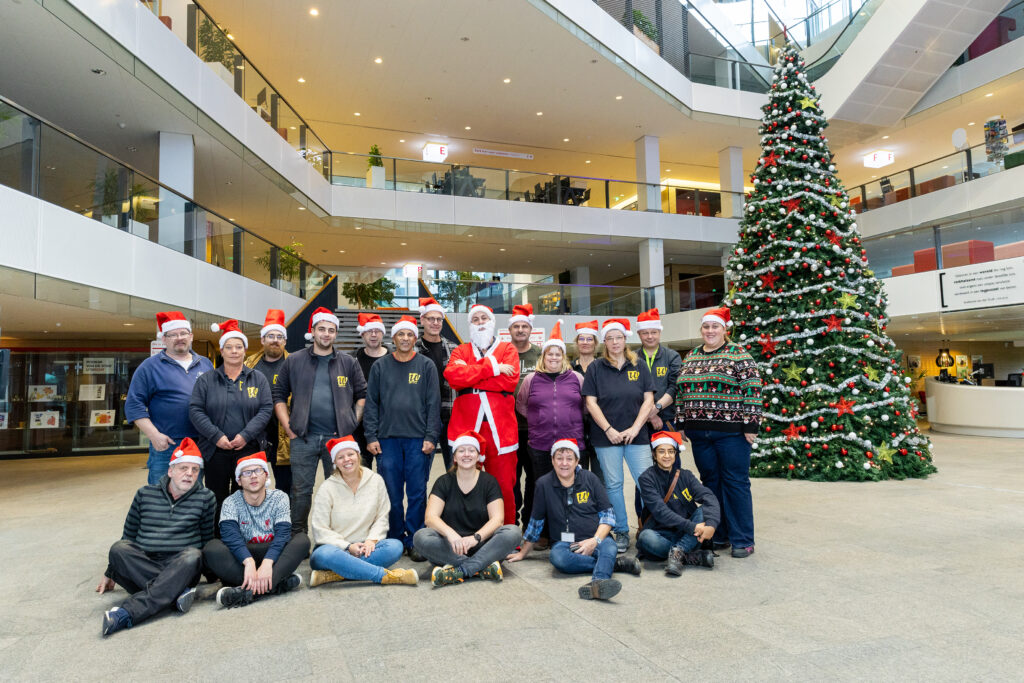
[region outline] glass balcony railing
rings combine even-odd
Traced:
[[[1024,36],[1024,0],[1016,0],[1008,5],[975,39],[968,48],[954,64],[956,66],[977,58],[999,47]]]
[[[277,246],[136,170],[123,164],[92,146],[42,120],[33,116],[0,96],[0,183],[97,221],[255,281],[303,298],[313,294],[327,281],[329,275],[286,248]]]
[[[604,316],[613,315],[634,316],[643,310],[642,306],[645,301],[644,289],[637,287],[563,284],[551,283],[523,283],[465,280],[435,279],[426,281],[428,287],[440,303],[454,313],[466,313],[473,305],[482,304],[490,307],[497,313],[511,313],[514,306],[528,303],[533,305],[535,314],[546,315],[559,315]]]
[[[228,27],[218,24],[201,6],[190,0],[140,0],[141,4],[151,11],[171,32],[195,54],[269,126],[275,131],[301,156],[329,180],[330,174],[328,148],[321,139],[287,101],[269,82],[236,45]]]
[[[769,66],[752,64],[744,60],[710,56],[691,52],[688,56],[690,81],[726,88],[762,93],[768,91],[773,75],[773,69]]]

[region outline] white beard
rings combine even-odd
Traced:
[[[482,325],[471,326],[470,335],[472,343],[479,349],[483,351],[487,350],[492,345],[495,334],[495,322],[491,320]]]

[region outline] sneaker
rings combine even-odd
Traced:
[[[499,582],[503,580],[503,572],[499,561],[495,561],[481,570],[476,574],[479,578]]]
[[[410,546],[407,551],[407,554],[411,561],[418,563],[425,562],[426,558],[415,549],[414,547]]]
[[[669,551],[665,568],[665,574],[672,576],[680,576],[683,571],[683,554],[681,548],[676,547],[672,547]],[[709,550],[705,551],[699,551],[711,553],[712,551]]]
[[[462,570],[451,565],[446,565],[443,567],[435,567],[431,575],[432,584],[437,587],[464,582],[465,578]]]
[[[178,611],[182,613],[187,613],[196,599],[197,591],[196,587],[191,587],[182,592],[176,599],[175,606]]]
[[[216,601],[221,607],[229,608],[242,607],[252,603],[256,599],[251,590],[243,589],[240,587],[223,587],[216,593]]]
[[[419,578],[418,573],[413,569],[392,569],[387,570],[381,582],[382,585],[417,585]]]
[[[616,544],[618,554],[624,553],[628,550],[630,543],[629,535],[628,532],[614,532],[614,540]]]
[[[747,547],[734,547],[731,552],[732,557],[737,558],[745,558],[749,556],[754,553],[754,546],[749,546]]]
[[[714,568],[714,559],[715,555],[713,551],[709,550],[697,550],[689,552],[681,553],[681,559],[683,564],[690,566],[698,566],[710,568]]]
[[[617,557],[616,558],[613,570],[614,572],[627,573],[637,576],[641,575],[642,569],[641,565],[638,559],[634,557],[622,555]]]
[[[298,573],[294,573],[276,586],[273,592],[276,594],[282,594],[296,589],[302,585],[302,578]]]
[[[614,579],[603,579],[601,580],[594,580],[579,588],[578,594],[581,599],[589,600],[593,599],[600,600],[607,600],[619,593],[621,589],[621,583]]]
[[[715,551],[728,549],[731,547],[731,543],[726,541],[727,542],[712,542],[710,549]]]
[[[116,607],[106,611],[103,616],[102,625],[102,636],[108,636],[120,630],[131,628],[133,626],[130,614],[124,609],[120,607]]]
[[[316,587],[328,583],[341,581],[345,580],[345,578],[330,570],[312,570],[310,578],[310,588]]]

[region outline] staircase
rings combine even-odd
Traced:
[[[391,349],[390,338],[390,329],[404,315],[416,315],[415,313],[405,310],[372,310],[336,309],[335,314],[339,319],[340,325],[334,347],[338,351],[351,354],[356,351],[363,345],[361,337],[356,330],[358,323],[358,313],[375,313],[380,315],[385,327],[385,346]]]

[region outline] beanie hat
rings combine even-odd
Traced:
[[[348,449],[354,450],[357,454],[361,452],[358,444],[351,435],[341,437],[330,440],[325,444],[333,462],[340,451]]]
[[[678,432],[660,431],[652,435],[651,445],[652,449],[656,449],[659,445],[670,445],[674,447],[678,453],[686,449],[683,445],[682,437]]]
[[[240,483],[241,472],[250,466],[257,465],[262,467],[269,477],[270,469],[265,452],[261,451],[256,453],[240,457],[236,462],[235,475],[236,483]]]
[[[219,346],[222,350],[229,339],[236,338],[242,340],[244,348],[248,348],[248,341],[246,336],[240,332],[238,320],[230,319],[219,323],[213,323],[210,329],[214,332],[222,332],[219,341]]]
[[[181,312],[177,311],[171,311],[167,312],[158,312],[156,315],[157,324],[158,328],[157,333],[157,338],[162,337],[167,332],[177,329],[185,329],[191,332],[191,326],[189,322]]]
[[[637,317],[637,330],[653,329],[662,330],[663,328],[661,321],[659,312],[657,308],[653,308],[648,311],[640,313]]]
[[[534,318],[532,304],[524,304],[520,305],[515,305],[513,308],[511,317],[509,318],[508,325],[510,327],[514,324],[520,322],[524,322],[528,324],[532,327]]]
[[[169,465],[172,466],[178,464],[186,463],[197,464],[201,469],[204,465],[204,461],[199,448],[192,438],[184,437],[172,453]]]
[[[411,330],[416,337],[419,337],[417,321],[414,317],[407,315],[403,315],[393,326],[391,332],[391,337],[395,337],[397,333],[402,330]]]
[[[493,309],[485,305],[477,303],[470,307],[468,314],[471,319],[475,312],[481,311],[486,312],[491,319],[494,320],[494,316]]]
[[[566,347],[562,338],[561,327],[563,320],[559,319],[553,327],[549,338],[543,343],[541,351],[544,352],[548,347],[555,346],[561,349],[563,353],[566,351]]]
[[[564,449],[570,449],[575,455],[578,460],[580,457],[580,451],[577,440],[572,438],[563,438],[555,441],[551,448],[551,457],[559,450]]]
[[[577,339],[581,334],[588,334],[593,336],[595,340],[599,337],[598,326],[598,321],[595,320],[576,323],[575,326],[576,335]]]
[[[601,341],[603,342],[608,332],[615,330],[619,330],[627,337],[631,335],[629,319],[624,318],[610,318],[605,320],[601,328]]]
[[[383,334],[385,331],[385,327],[380,315],[372,313],[358,313],[358,320],[357,331],[360,335],[363,333],[375,329],[380,330]]]
[[[419,297],[419,311],[421,317],[427,313],[432,311],[441,313],[442,315],[446,314],[444,308],[432,297]]]
[[[721,308],[710,309],[702,316],[701,323],[708,322],[717,322],[726,327],[731,326],[730,315],[730,310],[726,307],[719,307]]]
[[[333,323],[337,330],[340,326],[340,322],[336,315],[328,309],[324,307],[318,307],[311,316],[309,322],[308,331],[304,336],[307,341],[311,341],[313,338],[312,329],[320,322],[329,322]]]
[[[279,332],[287,338],[287,333],[285,325],[285,315],[283,310],[275,309],[268,309],[266,316],[264,325],[260,331],[260,338],[264,337],[270,332],[275,331]]]
[[[466,445],[472,446],[477,450],[479,457],[479,461],[482,462],[486,459],[483,453],[484,438],[478,433],[472,430],[468,430],[460,434],[455,440],[451,442],[451,448],[453,453],[460,447]]]

